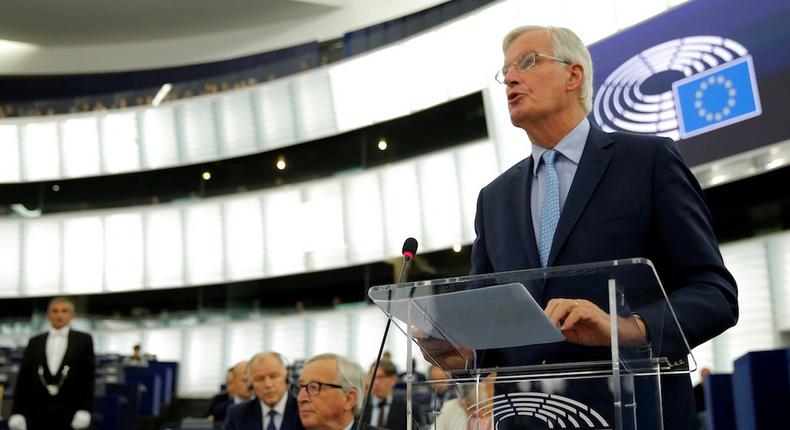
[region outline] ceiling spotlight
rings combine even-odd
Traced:
[[[277,169],[280,170],[284,170],[286,167],[286,163],[285,158],[284,156],[280,156],[277,161],[276,164]]]
[[[386,139],[382,138],[381,138],[378,143],[378,149],[382,151],[386,150],[388,146]]]
[[[60,191],[60,186],[56,184],[52,185],[52,189],[55,193],[56,192]]]
[[[452,248],[454,252],[459,253],[460,253],[462,249],[462,245],[459,243],[455,243]]]
[[[211,171],[204,171],[202,174],[202,178],[205,182],[206,181],[210,180],[212,176],[210,172]]]

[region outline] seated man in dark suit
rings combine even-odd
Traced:
[[[364,397],[364,371],[360,366],[344,357],[334,354],[322,354],[309,359],[303,369],[298,382],[293,388],[294,394],[298,399],[299,417],[306,430],[355,430],[359,428],[374,430],[378,429],[358,420]]]
[[[406,402],[404,396],[395,392],[395,386],[398,380],[398,376],[396,368],[392,362],[386,359],[382,359],[377,370],[375,379],[373,383],[372,396],[370,400],[370,405],[365,412],[364,421],[367,423],[391,430],[406,430]],[[371,366],[370,371],[371,373],[374,366]]]
[[[298,410],[295,397],[289,394],[287,385],[288,375],[284,360],[281,355],[275,352],[267,352],[254,355],[247,366],[247,374],[252,383],[253,391],[256,396],[253,400],[232,406],[228,411],[224,426],[225,430],[303,430],[302,425],[298,417]]]
[[[56,297],[49,303],[47,317],[51,325],[49,331],[35,336],[31,338],[25,351],[17,379],[12,414],[9,419],[8,426],[10,430],[50,430],[87,429],[90,425],[93,405],[95,370],[95,361],[92,338],[89,334],[71,329],[69,325],[74,316],[74,303],[65,297]]]
[[[224,422],[227,410],[233,403],[233,399],[235,391],[234,383],[235,377],[233,370],[233,368],[228,368],[226,375],[226,381],[225,388],[211,399],[204,415],[211,420],[219,422]]]

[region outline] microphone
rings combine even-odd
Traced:
[[[360,430],[363,423],[375,380],[378,368],[380,363],[391,322],[391,318],[388,318],[378,354],[373,368],[371,372],[371,377],[368,388],[363,401],[359,419],[356,426],[356,430]],[[402,248],[402,254],[404,259],[403,266],[398,279],[396,283],[401,283],[405,276],[410,262],[416,254],[418,246],[417,240],[409,236],[404,242]]]
[[[404,242],[402,249],[402,254],[406,262],[410,261],[416,254],[418,246],[417,240],[409,236]],[[397,281],[400,283],[400,279]]]

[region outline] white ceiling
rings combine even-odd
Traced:
[[[5,0],[2,6],[3,11],[0,15],[0,39],[43,46],[68,46],[131,42],[158,39],[164,39],[239,30],[295,19],[313,18],[342,7],[347,0],[129,0]]]

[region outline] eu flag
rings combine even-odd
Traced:
[[[710,131],[760,115],[761,107],[751,57],[747,55],[692,76],[673,82],[673,89],[679,124],[680,137],[685,138]]]

